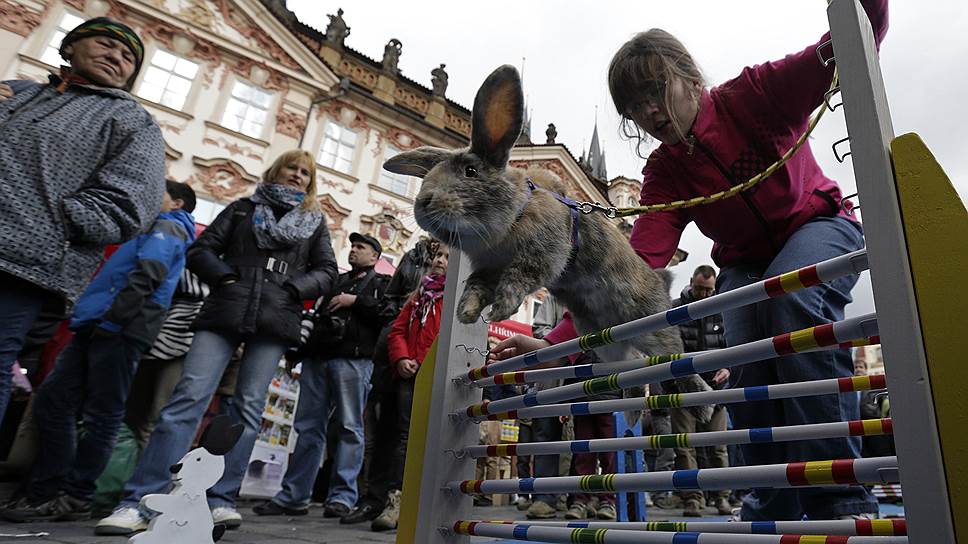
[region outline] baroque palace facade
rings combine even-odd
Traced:
[[[400,75],[402,43],[389,39],[380,62],[352,49],[345,41],[351,32],[341,10],[330,16],[324,32],[298,21],[280,0],[0,0],[0,80],[27,79],[43,81],[63,63],[56,50],[66,31],[85,19],[105,15],[128,24],[140,34],[146,47],[144,63],[132,91],[160,125],[165,138],[168,177],[191,184],[199,195],[196,220],[207,225],[229,201],[251,194],[262,173],[279,153],[302,147],[316,157],[318,191],[327,216],[339,263],[345,263],[349,247],[348,236],[353,230],[373,234],[385,245],[385,272],[422,234],[412,217],[412,204],[421,180],[382,171],[381,162],[400,151],[426,145],[454,148],[467,145],[470,133],[470,110],[446,97],[447,77],[442,65],[427,76],[430,87]],[[543,144],[531,143],[529,127],[512,154],[512,164],[540,166],[554,170],[571,188],[568,195],[580,201],[609,201],[624,206],[638,197],[639,182],[618,177],[612,185],[604,180],[604,160],[590,168],[593,157],[576,159],[564,145],[556,142],[552,125]],[[530,324],[533,300],[527,302],[516,318]]]

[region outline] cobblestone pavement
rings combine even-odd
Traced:
[[[251,513],[249,504],[241,504],[240,511],[245,518],[241,529],[227,532],[221,541],[228,544],[273,544],[296,543],[333,544],[368,543],[376,542],[385,543],[395,542],[395,533],[377,533],[369,531],[368,524],[340,525],[336,519],[323,519],[321,507],[314,508],[307,517],[260,517]],[[93,530],[96,520],[80,522],[11,524],[0,521],[0,542],[21,543],[122,544],[127,541],[121,537],[101,537],[94,535]],[[510,506],[473,508],[473,519],[524,519],[523,513]],[[676,520],[681,512],[677,510],[649,509],[649,519],[655,521]],[[474,538],[472,542],[497,544],[494,539]],[[47,532],[48,536],[33,536],[15,537],[14,534],[33,534]],[[714,510],[708,509],[709,519],[723,519],[714,517]],[[564,519],[560,512],[559,519]]]

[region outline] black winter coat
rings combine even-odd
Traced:
[[[317,303],[317,323],[308,347],[310,355],[323,360],[339,357],[372,359],[383,321],[380,316],[380,304],[390,279],[388,275],[376,273],[367,282],[366,275],[372,268],[367,268],[362,270],[343,272],[325,298]],[[325,309],[333,297],[342,293],[355,294],[357,298],[353,305],[347,308],[341,308],[333,314],[345,321],[345,331],[341,341],[335,346],[324,347],[325,342],[319,337],[326,329],[318,326],[318,321],[326,318],[327,313]]]
[[[207,330],[235,335],[267,337],[278,339],[291,346],[298,345],[300,338],[300,321],[304,300],[312,300],[330,291],[338,274],[338,270],[325,219],[309,238],[291,247],[275,250],[264,250],[257,247],[252,221],[255,205],[249,198],[243,198],[227,206],[187,251],[187,267],[212,288],[191,330]],[[236,283],[222,284],[227,279],[236,279]]]
[[[679,324],[680,332],[685,352],[692,352],[726,348],[722,318],[720,314],[714,314],[704,318]],[[689,286],[683,289],[680,297],[672,302],[672,307],[678,307],[695,301]],[[710,371],[701,374],[704,380],[715,389],[724,389],[727,385],[727,381],[715,386],[711,380],[717,371]],[[669,381],[662,384],[667,393],[674,393],[678,390],[673,382]]]

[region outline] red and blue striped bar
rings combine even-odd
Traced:
[[[841,349],[841,345],[878,334],[876,317],[873,313],[833,323],[822,325],[723,349],[700,352],[695,355],[652,366],[599,377],[577,383],[493,401],[488,404],[471,405],[456,415],[481,421],[491,414],[557,403],[608,391],[614,391],[698,373],[733,367],[780,356],[783,346],[790,345],[799,353],[822,350]]]
[[[693,448],[728,445],[775,443],[803,440],[817,440],[855,436],[889,435],[893,433],[892,419],[879,419],[847,421],[787,426],[690,433],[582,440],[539,442],[512,444],[475,445],[464,447],[464,453],[473,458],[564,454],[571,453],[591,453],[689,447]]]
[[[454,533],[464,535],[550,543],[576,544],[767,544],[907,544],[907,536],[855,536],[837,535],[819,536],[788,534],[775,535],[769,534],[739,534],[704,532],[675,532],[583,527],[557,527],[536,523],[515,523],[476,521],[456,521],[452,528]]]
[[[627,340],[640,335],[751,304],[845,276],[858,274],[868,269],[867,253],[864,249],[778,276],[660,313],[644,317],[552,346],[473,369],[459,379],[462,383],[468,383],[488,377],[549,361],[556,360],[594,347]]]
[[[713,522],[679,522],[675,521],[661,522],[630,522],[570,521],[566,522],[537,520],[524,522],[518,521],[486,521],[486,523],[521,524],[553,527],[576,528],[611,529],[650,531],[677,532],[784,535],[789,534],[845,536],[907,536],[906,520],[902,519],[879,519],[877,520],[829,520],[807,521]]]
[[[811,381],[694,393],[657,395],[610,400],[546,405],[511,411],[492,413],[485,417],[490,420],[496,420],[610,413],[646,408],[653,409],[687,407],[716,404],[725,404],[774,399],[780,399],[873,390],[882,390],[887,388],[886,379],[882,373],[877,375],[846,377]]]
[[[756,488],[786,488],[810,486],[869,484],[882,483],[885,475],[897,473],[897,457],[881,457],[720,468],[625,474],[514,479],[453,481],[446,484],[447,489],[464,493],[538,493],[617,492],[673,490],[710,490]]]

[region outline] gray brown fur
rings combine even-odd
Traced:
[[[471,147],[453,151],[426,147],[394,156],[383,165],[389,171],[423,177],[423,184],[416,199],[414,213],[419,226],[467,254],[473,267],[458,305],[458,319],[467,324],[477,320],[486,306],[491,305],[489,320],[510,318],[528,294],[544,286],[570,311],[577,329],[582,335],[669,309],[668,278],[651,269],[633,250],[615,225],[601,214],[579,215],[579,250],[572,253],[572,211],[548,191],[564,194],[565,188],[555,174],[542,170],[525,170],[507,167],[510,150],[522,127],[523,101],[519,76],[512,66],[502,66],[487,78],[474,101]],[[602,360],[611,361],[636,357],[635,351],[648,355],[681,353],[682,345],[677,327],[672,327],[639,337],[632,341],[596,349]],[[540,189],[530,193],[527,182],[529,177]],[[476,170],[476,176],[469,176],[468,166]]]

